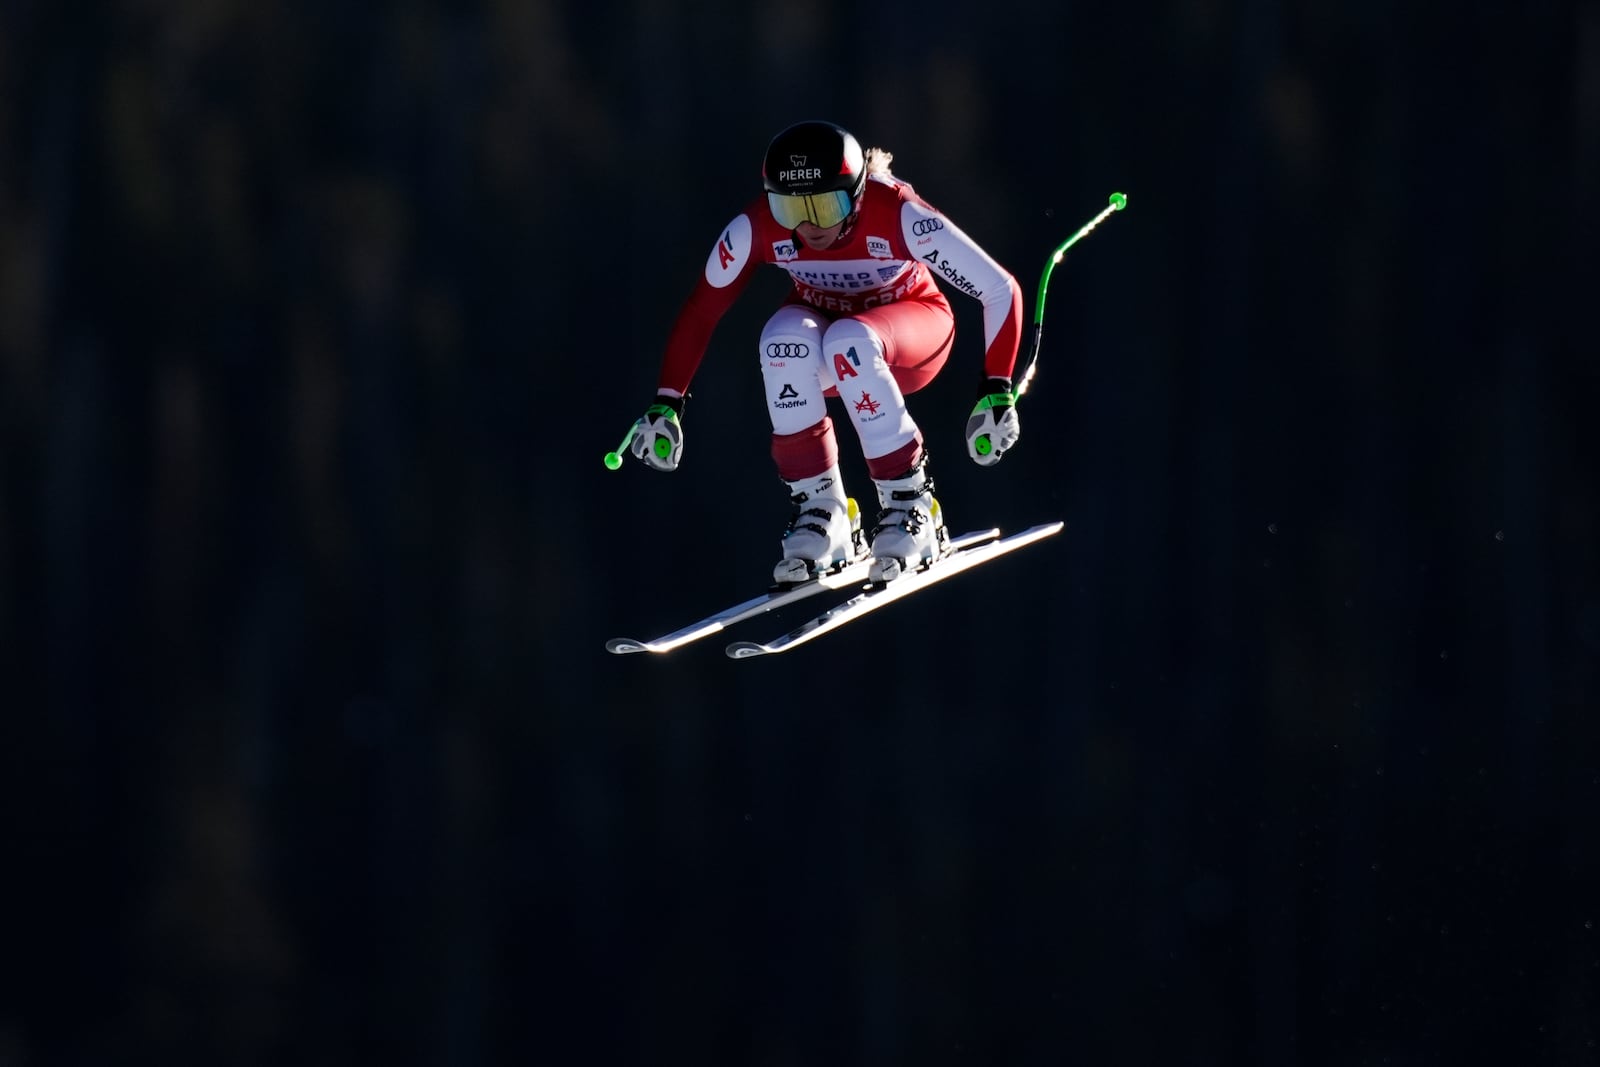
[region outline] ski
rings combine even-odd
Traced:
[[[924,570],[907,573],[884,585],[871,587],[767,644],[745,641],[735,642],[727,646],[726,653],[731,658],[742,659],[785,652],[841,627],[895,601],[920,591],[957,574],[1055,534],[1065,526],[1058,521],[1036,526],[1012,536],[975,545],[961,546],[954,544],[952,553],[936,561]]]
[[[609,639],[606,643],[607,650],[618,655],[646,652],[658,654],[668,652],[720,631],[734,624],[808,598],[824,591],[844,588],[866,581],[871,559],[864,557],[837,571],[824,574],[816,579],[785,588],[774,588],[765,593],[711,615],[701,620],[653,640],[644,640],[622,637]],[[951,541],[952,550],[960,552],[999,537],[998,528],[964,534]]]

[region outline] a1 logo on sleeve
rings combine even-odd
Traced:
[[[705,268],[706,281],[714,288],[722,288],[732,283],[738,276],[751,257],[752,226],[748,217],[742,213],[729,224],[708,257]]]
[[[869,255],[875,258],[892,258],[893,254],[890,243],[887,239],[876,236],[867,236],[866,241],[866,246]]]

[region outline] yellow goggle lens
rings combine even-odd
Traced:
[[[853,203],[847,191],[833,190],[825,193],[792,196],[768,192],[769,207],[775,220],[785,227],[792,230],[801,223],[808,221],[821,228],[830,228],[844,221],[852,211]]]

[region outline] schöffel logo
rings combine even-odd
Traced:
[[[777,359],[802,358],[809,356],[809,346],[802,343],[774,343],[766,345],[766,353],[769,357]]]
[[[807,406],[807,400],[799,396],[792,384],[785,382],[782,386],[778,395],[778,399],[772,404],[775,409],[785,410],[803,407]]]
[[[921,258],[934,266],[954,286],[960,290],[974,297],[982,299],[982,292],[955,267],[946,260],[939,259],[939,250],[935,249]]]
[[[912,233],[916,236],[925,236],[944,229],[942,221],[935,218],[926,218],[915,221],[912,226]]]

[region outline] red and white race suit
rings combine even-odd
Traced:
[[[986,376],[1009,377],[1013,372],[1022,330],[1022,294],[1014,277],[907,183],[888,174],[869,175],[858,210],[832,247],[814,251],[773,219],[763,193],[725,227],[669,335],[658,380],[659,390],[683,396],[702,360],[716,325],[742,292],[759,265],[771,264],[788,272],[793,286],[761,335],[761,358],[774,430],[773,453],[785,478],[807,477],[826,467],[837,454],[823,397],[838,395],[853,419],[874,477],[892,477],[920,453],[921,434],[905,409],[904,396],[924,387],[944,365],[954,338],[954,315],[936,279],[982,303],[985,340],[983,367]]]

